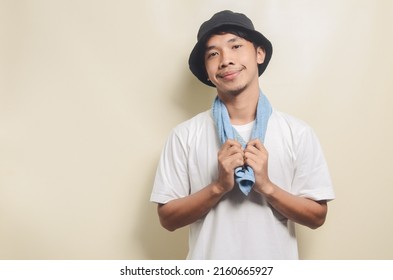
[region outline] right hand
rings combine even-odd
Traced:
[[[221,188],[222,192],[228,192],[232,190],[235,184],[234,173],[235,168],[239,167],[244,165],[244,152],[242,147],[240,143],[234,140],[227,140],[222,146],[218,153],[218,164],[219,174],[218,183]]]

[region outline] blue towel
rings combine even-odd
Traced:
[[[214,101],[212,109],[213,111],[213,116],[221,144],[223,144],[229,139],[237,140],[245,148],[247,143],[242,138],[237,131],[231,124],[228,112],[226,106],[217,96]],[[266,96],[260,91],[259,99],[257,109],[256,117],[251,136],[251,139],[260,139],[261,142],[264,143],[265,136],[269,118],[272,112],[272,108]],[[242,192],[247,196],[251,190],[255,182],[254,170],[248,166],[243,166],[235,169],[235,180]]]

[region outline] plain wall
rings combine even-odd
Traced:
[[[393,86],[393,1],[374,0],[320,1],[303,0],[293,1],[259,0],[249,1],[176,0],[118,1],[61,1],[43,0],[27,1],[0,0],[0,259],[184,259],[187,251],[187,228],[170,233],[160,227],[155,206],[149,199],[159,155],[170,130],[177,124],[210,107],[215,94],[214,90],[199,83],[188,69],[188,56],[196,41],[196,34],[200,24],[219,10],[228,9],[245,13],[252,19],[256,28],[272,41],[274,50],[270,65],[260,80],[262,89],[276,109],[289,113],[309,123],[317,133],[329,164],[337,199],[330,204],[326,225],[314,231],[298,225],[300,257],[304,259],[393,259],[393,253],[393,147],[393,100],[392,96]]]

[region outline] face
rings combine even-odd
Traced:
[[[230,33],[224,33],[226,34],[214,35],[210,37],[206,44],[205,61],[205,65],[209,80],[216,86],[218,93],[235,95],[240,93],[249,87],[254,86],[258,87],[258,64],[264,63],[265,53],[261,47],[255,48],[253,43],[235,35]]]

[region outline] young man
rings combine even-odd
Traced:
[[[217,96],[212,108],[177,126],[172,132],[162,153],[150,201],[158,203],[158,213],[162,226],[171,231],[190,224],[188,259],[298,259],[294,222],[316,229],[324,223],[327,212],[327,201],[332,200],[334,195],[328,169],[319,142],[311,129],[303,122],[273,109],[266,97],[259,89],[258,78],[266,68],[272,55],[272,45],[263,35],[255,30],[253,24],[245,15],[223,10],[201,25],[197,37],[198,41],[191,53],[189,60],[190,71],[202,82],[217,89]]]

